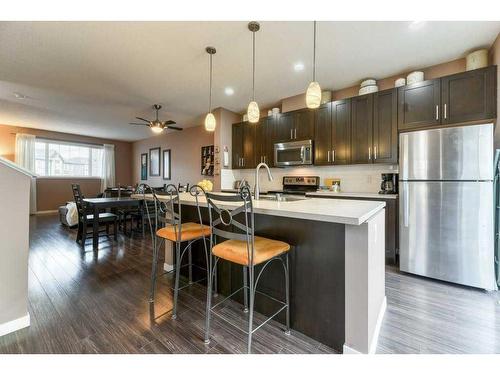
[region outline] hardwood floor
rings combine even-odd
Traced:
[[[204,345],[205,301],[205,287],[195,284],[182,290],[179,295],[178,320],[171,320],[173,274],[159,277],[154,312],[150,311],[148,300],[152,251],[149,237],[144,240],[138,235],[132,238],[120,236],[117,243],[102,238],[97,256],[92,250],[92,242],[88,241],[84,251],[75,242],[76,231],[67,229],[59,224],[57,216],[39,216],[31,218],[29,266],[29,310],[31,318],[31,327],[0,337],[0,353],[246,353],[246,335],[215,316],[212,321],[212,339],[209,345]],[[333,350],[297,332],[289,336],[285,335],[280,324],[274,321],[255,332],[252,353],[333,353]],[[243,324],[245,315],[238,304],[231,302],[221,306],[225,311]],[[263,321],[263,317],[256,313],[255,326]]]
[[[159,281],[154,312],[150,311],[147,301],[151,259],[151,241],[138,236],[133,238],[120,236],[117,244],[101,239],[99,254],[95,255],[90,240],[84,251],[73,241],[77,232],[61,227],[56,216],[31,217],[31,232],[29,270],[29,308],[31,319],[30,327],[0,338],[0,353],[246,353],[246,338],[243,333],[215,317],[212,326],[212,342],[208,345],[203,344],[205,295],[204,287],[194,284],[180,292],[178,320],[171,320],[169,311],[172,306],[172,275],[162,276]],[[391,267],[386,270],[386,290],[388,306],[379,338],[378,353],[500,353],[500,294],[486,292],[399,273],[396,268]],[[333,353],[333,350],[295,331],[289,336],[284,335],[280,324],[273,322],[254,334],[253,353]],[[239,305],[231,303],[223,307],[224,311],[243,324],[244,316]],[[256,324],[264,318],[257,314]]]

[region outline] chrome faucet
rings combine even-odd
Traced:
[[[257,165],[257,166],[255,170],[255,177],[254,196],[254,200],[259,200],[260,198],[260,190],[259,175],[259,171],[261,167],[265,167],[267,170],[268,177],[269,181],[272,181],[273,179],[271,172],[267,164],[262,162]]]

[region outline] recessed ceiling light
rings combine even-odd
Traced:
[[[224,91],[227,96],[232,96],[234,93],[234,89],[230,87],[226,87]]]
[[[294,70],[298,72],[304,70],[304,64],[301,62],[299,62],[294,64]]]
[[[27,98],[27,96],[23,94],[16,92],[14,92],[14,94],[15,98],[20,99],[22,100]]]

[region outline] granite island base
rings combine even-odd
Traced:
[[[371,353],[375,351],[379,328],[385,309],[385,235],[385,203],[379,202],[313,199],[292,202],[254,201],[255,221],[255,234],[288,242],[292,247],[290,254],[290,300],[291,328],[317,340],[340,352],[349,353]],[[226,296],[240,288],[243,282],[242,267],[221,261],[218,271],[218,292]],[[259,289],[278,299],[284,299],[284,276],[280,263],[269,264],[259,283]],[[181,196],[183,222],[197,220],[197,213],[194,198],[184,192]],[[268,315],[276,310],[277,304],[264,296],[256,296],[255,310]],[[204,256],[201,247],[193,251],[193,261],[204,266]],[[165,262],[173,264],[171,249],[167,244]],[[203,221],[208,223],[208,209],[202,208]],[[284,313],[275,318],[284,324]],[[307,206],[318,208],[305,214]],[[234,298],[242,303],[242,296],[237,294]]]

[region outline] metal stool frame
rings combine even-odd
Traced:
[[[255,243],[254,226],[254,213],[250,189],[246,185],[241,187],[238,194],[230,195],[224,195],[205,192],[208,206],[211,230],[210,242],[209,277],[207,288],[205,343],[210,343],[210,318],[212,313],[248,335],[247,352],[251,354],[252,334],[259,329],[286,308],[286,327],[285,334],[290,335],[289,269],[288,252],[276,256],[263,263],[262,267],[255,277],[254,252]],[[247,245],[248,266],[243,266],[243,286],[216,304],[212,306],[212,298],[211,287],[214,276],[214,271],[220,258],[214,255],[212,251],[216,236],[227,239],[245,241]],[[283,267],[285,279],[285,301],[281,301],[267,294],[257,290],[258,283],[263,272],[272,261],[280,261]],[[244,291],[244,311],[249,313],[248,330],[244,330],[213,309],[242,290]],[[254,302],[256,293],[266,296],[282,305],[278,310],[257,327],[253,329]],[[241,206],[229,210],[215,203],[216,201],[221,203],[228,202],[242,202]],[[237,214],[244,213],[244,221],[240,222],[234,218]],[[232,226],[234,230],[239,230],[240,233],[222,228]]]
[[[207,244],[208,239],[205,235],[188,241],[185,247],[181,250],[181,244],[186,241],[182,239],[181,205],[177,188],[172,184],[167,185],[164,192],[158,194],[151,187],[146,184],[141,184],[138,189],[143,195],[143,199],[147,201],[146,194],[151,194],[154,201],[155,214],[154,215],[154,232],[149,211],[148,204],[145,205],[153,243],[153,258],[151,276],[151,282],[149,302],[154,303],[156,281],[157,279],[157,267],[159,250],[166,240],[161,237],[159,242],[156,233],[159,228],[159,223],[172,226],[174,230],[176,240],[174,241],[176,254],[175,265],[174,307],[173,305],[172,319],[176,319],[177,315],[177,310],[178,292],[183,289],[189,286],[194,282],[199,282],[205,280],[205,277],[195,281],[192,280],[192,245],[197,241],[202,240],[204,246],[205,258],[207,268],[196,266],[206,271],[208,276],[208,269],[209,259]],[[189,283],[179,288],[180,278],[180,273],[181,267],[189,267]],[[186,252],[188,252],[188,265],[181,266],[182,260]],[[202,227],[201,214],[199,205],[197,205],[200,227]],[[158,198],[158,195],[166,196],[170,197],[167,202]],[[174,207],[177,205],[177,213]],[[170,273],[166,271],[164,274]]]

